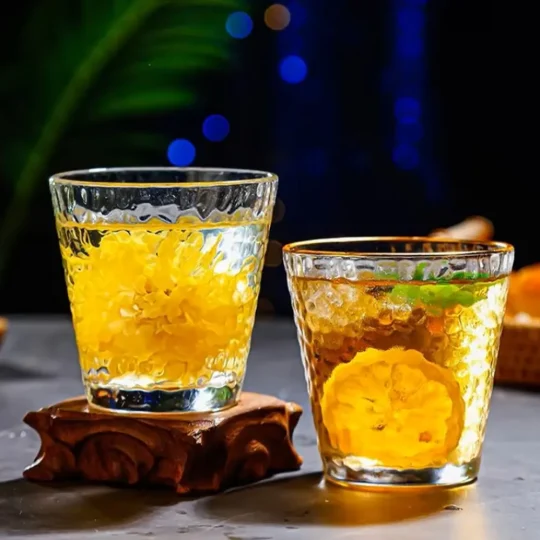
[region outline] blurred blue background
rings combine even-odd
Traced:
[[[281,246],[290,241],[333,235],[420,235],[457,222],[471,214],[483,214],[494,221],[497,238],[516,244],[518,267],[540,258],[534,243],[536,200],[535,187],[537,84],[532,70],[534,34],[528,29],[535,17],[502,1],[424,0],[292,0],[279,3],[260,0],[173,0],[34,0],[13,5],[13,13],[3,18],[0,42],[3,70],[1,76],[2,161],[0,171],[0,312],[68,312],[68,307],[46,178],[59,170],[101,166],[158,165],[234,167],[272,170],[280,176],[280,187],[261,294],[260,311],[284,315],[291,312],[281,259]]]

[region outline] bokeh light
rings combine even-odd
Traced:
[[[196,154],[195,146],[187,139],[175,139],[170,144],[167,151],[167,156],[170,163],[176,166],[188,166],[194,161]]]
[[[414,122],[407,123],[397,122],[395,130],[395,140],[399,143],[418,143],[422,139],[424,135],[424,131],[422,126],[420,123]]]
[[[414,7],[408,6],[397,11],[397,23],[400,29],[410,35],[422,30],[425,24],[425,20],[424,13],[420,10]]]
[[[266,25],[271,29],[276,31],[280,31],[286,28],[289,24],[291,19],[291,15],[288,9],[284,5],[280,4],[274,4],[266,9],[264,16],[264,20]]]
[[[252,32],[253,26],[253,22],[250,16],[246,12],[238,11],[230,14],[226,22],[226,29],[229,34],[234,38],[239,39],[243,39],[247,37]]]
[[[306,24],[307,18],[307,11],[305,7],[297,0],[291,0],[287,5],[290,16],[291,28],[299,29]]]
[[[401,57],[408,60],[415,60],[421,57],[422,53],[424,49],[423,41],[421,36],[412,36],[407,35],[403,36],[398,36],[397,39],[398,46],[400,50]]]
[[[295,55],[291,55],[284,58],[279,65],[279,70],[281,78],[286,82],[292,84],[296,84],[302,82],[306,78],[308,71],[307,65],[301,57]]]
[[[209,140],[213,142],[220,142],[224,140],[228,135],[230,130],[230,126],[228,120],[222,115],[215,114],[209,116],[204,120],[202,128],[203,133],[205,137]]]
[[[404,124],[409,123],[414,123],[419,120],[421,113],[421,106],[419,100],[409,97],[401,97],[396,100],[394,104],[394,113],[396,118],[399,122]]]
[[[419,155],[418,150],[416,147],[406,144],[400,144],[395,147],[393,151],[392,157],[393,161],[400,169],[407,170],[411,170],[417,167],[419,163]]]

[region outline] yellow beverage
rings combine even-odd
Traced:
[[[218,401],[227,402],[236,395],[244,376],[258,292],[260,274],[268,227],[267,223],[213,224],[186,221],[168,226],[162,222],[128,225],[81,225],[70,223],[58,223],[58,232],[74,326],[85,386],[91,402],[106,407],[109,401],[129,403],[129,408],[144,408],[145,400],[151,401],[152,410],[205,409],[197,390],[211,388],[222,394]],[[199,403],[170,403],[176,400],[189,402],[199,398]]]
[[[356,281],[291,277],[299,333],[320,449],[328,475],[332,478],[369,482],[402,482],[451,483],[464,477],[476,475],[486,424],[507,288],[507,277],[444,282],[414,281],[402,282],[378,280]]]

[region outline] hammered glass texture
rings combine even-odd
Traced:
[[[154,169],[100,169],[65,173],[51,178],[51,191],[56,219],[60,222],[126,224],[145,223],[151,220],[159,220],[166,224],[175,224],[179,219],[192,217],[205,222],[269,220],[271,216],[277,188],[277,182],[274,176],[264,172],[203,169],[158,168]]]
[[[514,254],[512,249],[468,242],[398,239],[352,239],[348,241],[316,241],[285,246],[284,259],[302,356],[321,453],[327,474],[337,480],[376,483],[400,483],[401,468],[413,469],[425,467],[439,472],[427,475],[408,472],[402,477],[413,483],[444,483],[444,467],[463,468],[462,477],[454,475],[455,483],[471,480],[477,473],[488,412],[507,290],[507,278],[512,268]],[[441,374],[450,373],[459,388],[462,404],[460,434],[448,455],[422,463],[409,458],[409,465],[401,467],[399,456],[389,458],[391,465],[348,452],[336,447],[341,439],[349,448],[351,432],[341,436],[329,432],[329,420],[324,418],[321,405],[327,384],[337,366],[349,363],[357,354],[370,348],[385,351],[395,348],[419,351],[428,362],[442,368]],[[454,284],[453,276],[468,276],[467,286],[482,299],[473,305],[461,305],[448,306],[435,315],[418,301],[410,302],[392,298],[393,286],[432,284],[435,279]],[[349,422],[353,425],[356,403],[349,401]],[[338,399],[344,405],[351,398],[341,395]],[[458,290],[461,285],[450,285]]]
[[[117,409],[166,412],[178,410],[213,410],[234,404],[243,381],[277,185],[275,175],[256,171],[163,168],[159,169],[102,169],[65,173],[51,177],[50,186],[84,382],[90,402],[98,406]]]

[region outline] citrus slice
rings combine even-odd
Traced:
[[[412,349],[394,348],[383,350],[370,348],[359,353],[349,362],[336,367],[324,386],[321,402],[321,414],[332,446],[341,453],[375,461],[379,466],[397,468],[421,468],[443,465],[458,444],[463,427],[464,405],[458,384],[451,371],[428,361],[421,352]]]

